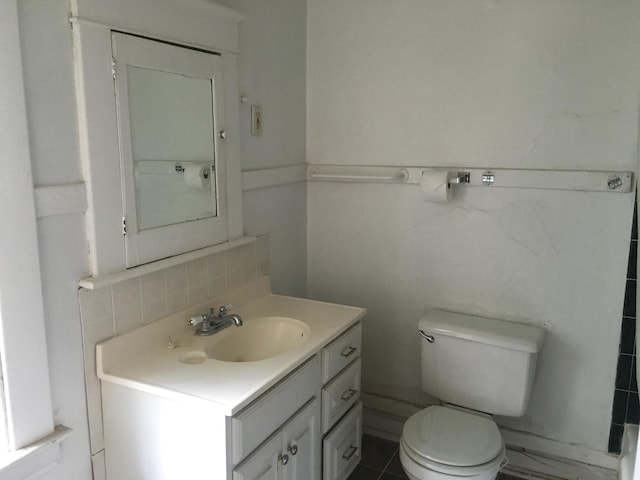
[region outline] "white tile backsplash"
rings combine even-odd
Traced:
[[[187,273],[187,269],[186,264],[182,264],[167,268],[164,272],[165,274],[165,281],[167,294],[186,289],[188,286]]]
[[[140,278],[135,278],[117,283],[112,286],[113,293],[114,319],[116,334],[122,334],[130,331],[142,325],[142,304],[141,285]]]
[[[227,285],[227,289],[232,290],[240,287],[244,283],[243,276],[243,270],[239,269],[227,273],[226,279]]]
[[[207,264],[209,282],[210,280],[220,277],[224,277],[226,273],[226,252],[218,252],[220,253],[213,254],[207,257]]]
[[[248,244],[237,248],[241,249],[242,261],[242,265],[244,269],[251,267],[255,268],[256,262],[256,247],[255,243],[251,244]]]
[[[257,275],[258,277],[270,275],[270,262],[269,260],[265,260],[263,261],[259,261],[257,265]]]
[[[267,235],[260,235],[254,242],[193,260],[158,271],[132,278],[95,290],[79,289],[79,296],[85,357],[85,370],[92,458],[95,479],[105,479],[104,464],[104,448],[100,383],[96,375],[95,345],[102,341],[152,322],[241,286],[269,273],[269,240]]]
[[[256,260],[258,264],[265,261],[269,260],[270,256],[270,244],[268,235],[260,235],[256,237]]]
[[[142,309],[142,318],[143,324],[147,324],[159,319],[167,315],[167,301],[165,296],[160,297],[147,300],[143,298]]]
[[[143,305],[148,301],[160,298],[165,298],[166,294],[164,271],[159,271],[144,275],[140,278],[141,282],[141,288]]]
[[[204,301],[208,298],[208,283],[205,279],[204,283],[199,284],[195,286],[189,287],[189,304],[195,304],[200,303]]]
[[[112,286],[113,292],[113,296],[114,314],[117,315],[140,308],[142,303],[141,288],[140,278],[134,278],[121,282],[117,283]]]
[[[242,247],[237,247],[228,251],[226,257],[226,267],[227,275],[232,272],[241,271],[243,266],[243,256]]]
[[[257,277],[257,267],[255,263],[255,258],[253,263],[244,267],[243,272],[243,283],[247,283],[252,281],[256,279]]]
[[[210,280],[208,283],[208,294],[209,298],[215,297],[224,293],[227,289],[226,276],[220,276]]]
[[[207,266],[207,262],[206,257],[201,259],[195,260],[188,262],[187,266],[188,276],[188,283],[189,287],[199,286],[202,285],[206,285],[208,272]]]
[[[113,300],[111,288],[107,287],[96,290],[79,289],[79,297],[81,313],[83,319],[100,319],[113,316]]]
[[[177,291],[167,292],[167,314],[175,313],[179,311],[188,307],[189,303],[189,292],[187,288]]]

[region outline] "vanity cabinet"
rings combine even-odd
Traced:
[[[362,415],[362,406],[360,401],[361,371],[361,348],[362,326],[358,323],[321,350],[322,372],[322,387],[319,398],[313,398],[272,438],[255,451],[233,471],[232,480],[305,480],[309,479],[338,480],[346,479],[361,459]],[[292,396],[286,397],[278,392],[299,391],[294,397],[298,402],[309,395],[311,391],[291,386],[302,384],[305,370],[309,371],[316,362],[312,359],[307,366],[302,368],[285,381],[289,386],[281,385],[265,398],[259,400],[249,407],[248,413],[242,412],[238,417],[253,416],[253,412],[261,412],[260,417],[271,417],[271,410],[268,406],[292,400]],[[235,438],[260,436],[258,429],[246,429],[244,436],[235,434]],[[320,474],[321,462],[324,474]],[[232,422],[239,422],[235,416]]]
[[[362,405],[360,401],[361,373],[361,351],[362,325],[358,323],[322,350],[323,375],[322,402],[323,464],[323,480],[345,480],[361,460],[362,421]]]
[[[314,398],[289,420],[276,435],[250,455],[247,460],[233,470],[232,480],[291,480],[320,478],[320,456],[321,452],[319,439],[320,413],[318,398]]]
[[[345,480],[360,460],[362,423],[360,396],[361,344],[362,325],[357,322],[330,343],[322,346],[273,386],[231,417],[220,413],[211,402],[183,395],[163,394],[151,385],[143,389],[133,388],[124,383],[102,381],[106,468],[108,480],[174,480],[178,478],[203,480]],[[134,368],[152,369],[154,364],[147,361]],[[236,373],[251,365],[229,367]],[[203,373],[208,365],[201,363]]]

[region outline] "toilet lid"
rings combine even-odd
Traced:
[[[503,446],[502,439],[496,424],[489,418],[448,407],[432,406],[421,411],[412,416],[405,424],[402,435],[407,446],[417,454],[431,460],[442,464],[456,466],[470,466],[482,464],[490,461],[500,454]]]

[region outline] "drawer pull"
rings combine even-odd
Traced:
[[[351,346],[347,347],[349,348],[344,349],[341,353],[342,356],[344,357],[348,357],[350,356],[357,351],[357,347]]]
[[[347,401],[351,399],[358,391],[350,388],[343,392],[344,393],[340,396],[343,401]]]
[[[348,461],[349,460],[355,455],[358,450],[358,447],[356,446],[351,446],[348,451],[344,454],[343,454],[342,458]]]
[[[278,460],[283,464],[281,465],[287,465],[289,461],[289,456],[286,454],[278,456]]]
[[[297,445],[293,444],[289,446],[287,450],[292,456],[295,456],[297,454],[298,450],[298,449]]]

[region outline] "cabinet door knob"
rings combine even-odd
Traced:
[[[294,456],[297,454],[298,450],[298,448],[296,444],[292,444],[288,447],[287,451],[293,456]]]
[[[283,465],[287,465],[287,464],[289,461],[289,456],[286,454],[282,455],[280,455],[278,459],[282,464]]]

